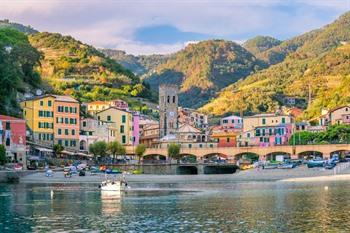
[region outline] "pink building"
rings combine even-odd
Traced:
[[[220,125],[224,128],[229,129],[242,129],[243,127],[243,119],[240,117],[233,115],[221,119],[220,121]]]
[[[138,145],[140,140],[140,129],[139,125],[140,117],[138,112],[133,112],[133,145]]]
[[[0,115],[0,144],[4,145],[6,149],[6,153],[9,160],[14,163],[21,163],[26,166],[26,125],[25,120],[9,116]]]

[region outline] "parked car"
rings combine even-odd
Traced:
[[[309,160],[307,164],[308,169],[309,168],[320,167],[324,167],[325,161],[322,159],[312,159],[314,160]]]

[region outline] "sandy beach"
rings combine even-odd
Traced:
[[[272,181],[295,182],[334,180],[350,180],[350,168],[346,168],[339,172],[335,175],[333,170],[328,170],[321,168],[312,168],[310,169],[305,166],[301,166],[293,169],[277,169],[261,170],[254,169],[238,172],[233,174],[217,175],[148,175],[144,174],[138,175],[127,175],[127,180],[131,183],[180,183],[187,182],[185,183],[216,182],[261,182]],[[45,173],[41,172],[37,172],[21,178],[20,183],[94,183],[98,184],[105,179],[105,174],[100,174],[92,175],[88,172],[82,177],[74,175],[70,178],[65,178],[62,172],[54,172],[54,177],[45,177]],[[118,177],[121,175],[110,175],[110,177]]]

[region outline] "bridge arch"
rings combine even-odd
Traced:
[[[291,159],[291,154],[287,152],[281,151],[275,151],[277,152],[272,152],[265,155],[266,160],[268,161],[272,161],[276,160],[276,157],[280,155],[284,157],[284,159]]]
[[[301,159],[305,159],[307,160],[312,159],[318,157],[322,157],[323,159],[323,153],[319,151],[311,150],[307,151],[303,151],[298,153],[298,158]]]
[[[242,160],[247,161],[251,163],[253,163],[259,160],[260,156],[259,154],[251,152],[243,152],[238,154],[237,154],[233,156],[235,161],[240,161]]]
[[[198,173],[198,168],[195,166],[181,166],[181,165],[176,168],[176,174],[179,175],[197,175]]]
[[[337,154],[338,155],[340,159],[344,159],[347,157],[345,156],[350,156],[350,150],[336,150],[331,152],[330,153],[330,158],[331,158],[335,155]]]
[[[149,154],[144,156],[143,157],[143,163],[145,164],[149,163],[147,164],[158,163],[165,163],[166,161],[166,156],[159,154]]]
[[[185,153],[183,153],[179,155],[180,161],[180,162],[185,163],[196,163],[197,161],[197,156],[193,154]]]
[[[210,154],[206,154],[202,157],[205,163],[206,162],[214,162],[227,161],[229,158],[229,156],[225,154],[221,153],[208,153]]]

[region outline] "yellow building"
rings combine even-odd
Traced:
[[[79,114],[80,110],[78,101],[69,96],[49,95],[43,95],[45,96],[40,96],[21,102],[21,106],[23,110],[23,115],[27,125],[32,132],[34,142],[48,146],[52,146],[57,143],[61,144],[66,148],[74,150],[78,149],[79,135]]]
[[[133,133],[133,117],[132,113],[128,112],[129,111],[122,110],[116,107],[110,107],[106,109],[96,113],[96,116],[98,120],[110,123],[109,129],[110,137],[115,139],[119,142],[124,145],[132,145],[134,140]]]
[[[116,99],[117,100],[105,101],[94,101],[89,103],[85,103],[86,108],[86,112],[90,114],[91,115],[95,115],[96,113],[109,108],[110,107],[115,107],[119,109],[126,110],[128,109],[128,103],[122,100]]]

